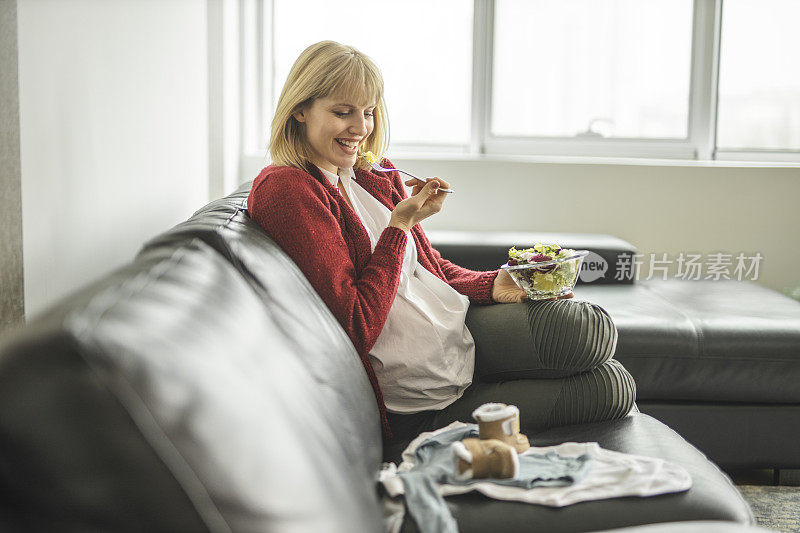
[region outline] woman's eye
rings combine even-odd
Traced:
[[[348,112],[332,112],[338,117],[344,117],[348,115],[350,113]],[[374,111],[373,113],[367,112],[365,112],[365,116],[370,117],[374,117]]]

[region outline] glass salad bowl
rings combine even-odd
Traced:
[[[510,261],[499,268],[507,271],[516,284],[525,291],[529,299],[534,300],[548,299],[569,294],[573,289],[577,279],[583,259],[589,252],[585,250],[562,249],[555,245],[537,245],[533,248],[522,250],[517,250],[513,248],[509,251]]]

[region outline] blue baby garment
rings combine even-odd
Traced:
[[[496,484],[529,488],[540,486],[566,486],[581,480],[588,473],[592,459],[586,454],[576,457],[563,457],[552,451],[545,454],[525,454],[519,456],[519,476],[514,479],[458,479],[451,444],[466,438],[478,437],[479,433],[477,424],[468,424],[429,437],[421,442],[415,451],[415,463],[411,470],[399,474],[403,483],[407,507],[422,533],[458,533],[457,525],[437,488],[438,484],[465,485],[489,481]]]

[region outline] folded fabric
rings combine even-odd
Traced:
[[[589,468],[590,460],[588,455],[577,457],[562,457],[551,451],[545,454],[527,453],[519,455],[519,469],[517,478],[503,479],[463,479],[458,473],[452,445],[466,439],[479,437],[479,429],[477,424],[469,424],[432,435],[417,444],[414,454],[415,464],[410,470],[399,473],[404,489],[406,504],[422,533],[454,533],[459,530],[438,489],[439,485],[445,484],[466,486],[487,482],[512,487],[528,489],[538,486],[563,486],[571,484],[585,476]]]
[[[416,450],[429,439],[438,437],[455,429],[460,429],[462,433],[454,432],[451,436],[470,434],[468,430],[475,428],[474,424],[455,423],[433,432],[422,433],[403,451],[403,461],[398,469],[392,464],[380,474],[379,479],[390,496],[394,497],[405,493],[408,504],[407,488],[422,490],[434,490],[441,496],[460,494],[475,490],[491,498],[524,502],[556,507],[560,507],[584,501],[630,496],[645,497],[688,490],[692,484],[691,476],[683,467],[661,459],[622,453],[601,448],[596,442],[570,442],[548,447],[532,447],[526,452],[519,455],[521,472],[524,459],[530,455],[547,457],[550,452],[563,459],[578,459],[585,456],[586,471],[582,478],[575,478],[574,482],[560,483],[556,480],[544,481],[531,487],[510,483],[514,480],[470,480],[466,483],[439,482],[420,480],[416,483],[404,483],[403,477],[413,472],[417,461]],[[426,527],[421,521],[433,519],[435,526],[443,526],[440,531],[457,531],[454,521],[448,525],[446,518],[438,522],[435,517],[421,516],[417,521],[419,528]],[[395,516],[395,523],[402,522]]]

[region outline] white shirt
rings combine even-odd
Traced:
[[[397,295],[392,304],[385,324],[369,356],[380,386],[387,410],[396,413],[413,413],[425,410],[442,409],[459,398],[472,381],[475,351],[474,339],[464,323],[470,300],[419,264],[416,245],[412,235],[408,236]],[[369,237],[373,251],[379,237],[390,221],[391,211],[357,183],[355,174],[352,168],[338,168],[338,175],[320,168],[324,176],[335,186],[340,185],[344,188]]]

